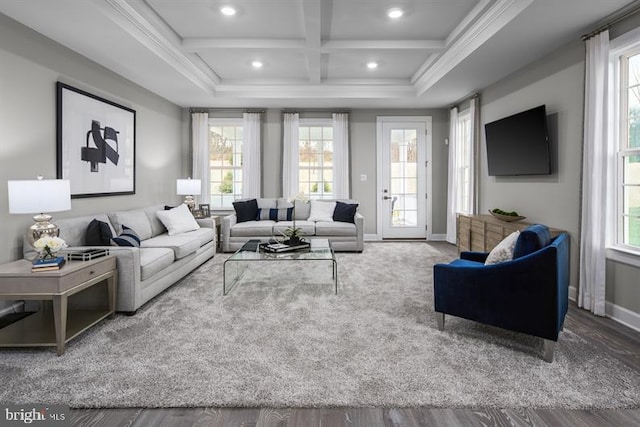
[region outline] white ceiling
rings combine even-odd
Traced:
[[[358,108],[371,107],[443,107],[493,83],[568,42],[577,40],[603,19],[631,2],[627,0],[221,0],[0,0],[0,12],[16,20],[169,100],[184,107],[278,107],[301,108],[326,107]],[[406,14],[396,21],[386,17],[387,10],[395,6],[403,8]],[[232,5],[238,10],[234,17],[223,16],[219,11],[222,5]],[[251,68],[252,60],[261,60],[265,65],[260,69]],[[379,63],[378,69],[370,70],[365,65],[371,60]]]

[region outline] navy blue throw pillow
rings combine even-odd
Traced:
[[[90,246],[110,246],[113,235],[109,226],[106,222],[101,221],[94,219],[88,224],[85,239],[85,245]]]
[[[353,223],[355,222],[355,216],[358,204],[350,204],[337,201],[336,204],[333,215],[333,220],[335,221]]]
[[[242,222],[251,221],[257,220],[258,216],[258,207],[256,199],[249,199],[251,200],[233,202],[233,206],[235,210],[237,218],[238,223]]]
[[[116,246],[133,247],[140,247],[140,239],[133,229],[123,225],[123,232],[118,236],[112,239]]]

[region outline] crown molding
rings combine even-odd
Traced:
[[[159,21],[154,12],[142,3],[136,3],[136,9],[126,0],[104,0],[95,3],[110,19],[143,45],[190,81],[200,88],[209,92],[215,92],[216,86],[220,83],[220,79],[214,72],[209,69],[205,71],[196,65],[191,58],[181,51],[175,39],[179,39],[176,35],[173,41],[167,33],[174,34],[170,29],[165,28],[164,34],[158,29]],[[141,13],[141,9],[146,7],[144,13],[146,17]]]
[[[465,31],[450,46],[430,67],[426,67],[420,76],[415,75],[412,79],[415,83],[418,95],[421,95],[445,76],[449,72],[500,30],[529,6],[535,0],[498,0]]]

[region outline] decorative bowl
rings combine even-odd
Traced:
[[[489,209],[489,213],[500,220],[507,222],[513,222],[522,220],[527,218],[524,216],[512,216],[500,214],[496,213]]]

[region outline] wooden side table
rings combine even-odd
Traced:
[[[31,272],[31,261],[20,260],[0,265],[0,299],[9,300],[51,300],[53,307],[53,320],[50,311],[45,309],[28,316],[0,330],[0,347],[56,346],[58,356],[64,353],[66,343],[105,318],[114,316],[117,296],[117,280],[116,257],[111,255],[88,261],[67,261],[59,271]],[[106,280],[107,284],[108,298],[108,308],[98,309],[68,310],[68,298],[72,295]]]

